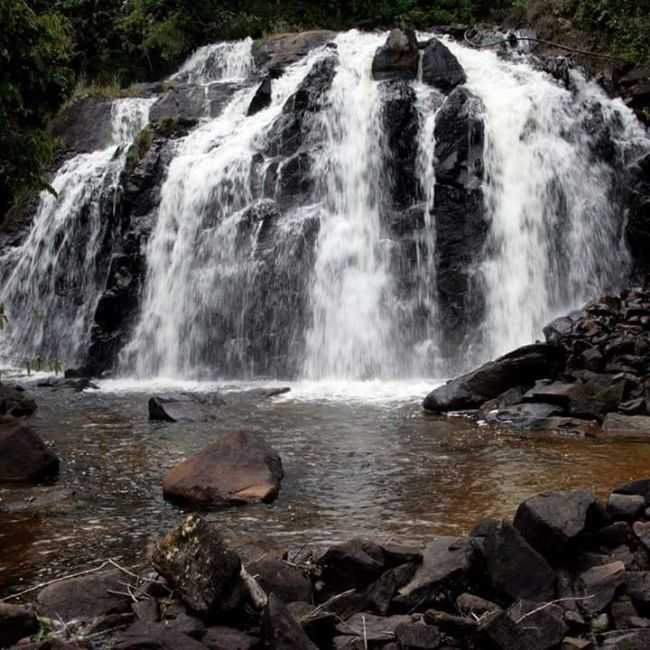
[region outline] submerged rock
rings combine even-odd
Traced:
[[[0,418],[0,482],[35,482],[55,476],[59,469],[59,460],[55,454],[48,449],[40,437],[31,429],[14,420]]]
[[[282,463],[278,453],[257,436],[243,432],[228,433],[218,442],[211,445],[175,467],[168,473],[163,482],[163,493],[165,498],[172,501],[210,507],[219,507],[273,501],[278,495],[283,474]]]
[[[237,594],[239,589],[241,562],[239,556],[228,548],[217,530],[199,516],[190,516],[176,529],[170,532],[159,541],[152,556],[153,565],[191,610],[202,615],[228,610],[240,600]]]
[[[558,346],[546,344],[535,344],[518,349],[497,360],[486,364],[477,370],[462,376],[431,392],[424,401],[424,408],[429,411],[440,413],[457,410],[478,408],[486,401],[497,397],[510,388],[534,383],[537,379],[556,375],[562,368],[565,356],[562,349]]]
[[[426,83],[437,88],[446,93],[450,92],[457,86],[466,83],[466,75],[463,68],[456,58],[442,42],[434,38],[427,45],[424,50],[422,57],[422,80]]]
[[[416,79],[419,62],[419,50],[416,36],[413,30],[394,29],[390,33],[384,46],[378,48],[372,63],[372,74],[374,79],[379,81],[399,79],[404,80]]]

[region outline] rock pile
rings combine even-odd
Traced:
[[[194,514],[156,544],[152,558],[155,571],[141,578],[119,567],[46,586],[37,599],[39,614],[79,626],[84,624],[112,631],[110,647],[131,650],[138,648],[180,648],[301,650],[336,649],[428,650],[457,648],[505,650],[640,649],[650,647],[650,501],[650,478],[618,487],[604,503],[587,490],[551,491],[532,496],[519,505],[513,520],[483,520],[465,537],[436,537],[423,549],[356,538],[323,551],[303,551],[290,563],[282,552],[258,539],[257,549],[226,542],[215,527]],[[29,630],[30,610],[0,609],[0,628],[8,638],[17,639],[21,636],[7,627],[13,619],[20,630]]]
[[[476,410],[477,416],[493,424],[511,426],[517,429],[548,430],[597,434],[601,432],[612,435],[650,435],[650,291],[637,289],[614,296],[605,296],[566,316],[555,320],[544,329],[546,343],[524,347],[452,381],[430,393],[424,401],[424,409],[438,413],[462,410]]]

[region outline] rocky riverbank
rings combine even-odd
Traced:
[[[605,296],[566,316],[553,321],[544,330],[546,341],[521,348],[452,381],[430,393],[424,401],[424,408],[431,412],[469,411],[471,415],[490,424],[528,431],[556,431],[579,435],[650,436],[650,290],[633,289],[614,296]]]
[[[603,502],[587,490],[545,492],[526,499],[517,509],[513,520],[483,520],[465,537],[435,537],[423,548],[412,548],[381,541],[356,539],[321,550],[305,548],[290,558],[286,549],[266,539],[226,539],[217,525],[193,514],[152,546],[150,567],[125,567],[110,560],[72,577],[52,581],[38,592],[34,603],[20,606],[16,597],[0,605],[0,644],[3,648],[19,642],[21,648],[135,648],[238,650],[313,650],[381,648],[385,650],[469,649],[526,650],[609,648],[623,650],[648,648],[650,641],[650,547],[650,478],[619,487]]]

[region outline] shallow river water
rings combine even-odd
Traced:
[[[520,500],[533,493],[550,488],[593,487],[600,495],[620,483],[650,474],[650,445],[561,439],[533,440],[495,432],[459,418],[441,419],[423,414],[420,403],[432,383],[295,383],[290,394],[270,399],[255,398],[240,391],[273,384],[237,385],[103,382],[101,391],[76,394],[66,390],[36,389],[39,409],[31,424],[56,451],[62,460],[61,476],[54,486],[0,490],[0,593],[11,593],[36,583],[91,566],[111,556],[132,563],[145,557],[149,542],[180,519],[184,511],[162,501],[161,476],[177,462],[215,440],[224,431],[236,429],[257,430],[282,456],[286,476],[276,503],[214,512],[208,516],[231,534],[249,533],[269,536],[296,550],[307,544],[325,544],[364,535],[422,544],[435,534],[464,534],[481,516],[510,516]],[[150,395],[185,390],[208,392],[220,389],[226,402],[212,411],[214,418],[206,422],[162,424],[148,422],[147,402]]]

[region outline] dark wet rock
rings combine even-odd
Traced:
[[[330,548],[317,560],[321,570],[321,576],[324,583],[338,589],[337,593],[353,588],[364,588],[379,578],[387,568],[385,554],[380,546],[368,540],[356,538]]]
[[[232,83],[214,83],[207,86],[181,83],[170,82],[170,86],[151,108],[149,117],[152,122],[167,120],[197,120],[203,117],[214,117],[218,116],[236,91],[240,89],[240,85]]]
[[[517,429],[522,428],[524,429],[534,427],[537,421],[563,415],[565,410],[561,407],[553,404],[535,403],[524,403],[522,404],[516,404],[508,408],[498,409],[494,411],[484,414],[485,419],[492,424],[505,424]]]
[[[152,556],[153,565],[190,609],[196,613],[206,615],[223,610],[233,593],[238,589],[241,564],[240,559],[236,554],[227,548],[220,534],[203,519],[192,515],[182,524],[159,541]]]
[[[262,646],[261,639],[242,632],[236,629],[221,626],[209,627],[205,636],[202,640],[203,645],[212,650],[259,650]]]
[[[392,602],[399,590],[412,580],[417,568],[415,564],[404,564],[393,569],[388,570],[376,581],[370,585],[364,593],[361,601],[365,607],[381,615],[387,615],[391,607]]]
[[[623,597],[617,599],[611,604],[610,611],[614,626],[618,629],[626,629],[633,626],[630,623],[630,619],[634,619],[639,615],[634,605],[629,597]]]
[[[337,36],[335,32],[324,30],[315,30],[298,33],[277,34],[257,40],[253,44],[252,53],[255,63],[258,68],[266,71],[274,78],[280,77],[285,68],[303,58],[312,50],[327,45]]]
[[[275,595],[271,595],[267,606],[264,611],[263,620],[264,636],[268,650],[317,650],[315,646],[283,603]]]
[[[219,442],[213,444],[176,466],[168,473],[163,482],[163,493],[165,498],[172,501],[204,506],[216,507],[273,501],[278,495],[283,474],[281,459],[277,453],[259,437],[245,432],[227,433]]]
[[[178,422],[176,418],[169,414],[162,400],[156,397],[150,398],[148,403],[149,419],[153,421]]]
[[[605,419],[603,426],[603,431],[609,434],[617,435],[637,435],[650,436],[650,416],[631,416],[614,413],[610,413]]]
[[[487,401],[480,406],[480,416],[485,417],[490,413],[494,411],[505,410],[512,406],[519,406],[526,391],[521,387],[518,386],[507,390],[503,393],[495,398]]]
[[[434,38],[427,44],[422,55],[422,80],[426,83],[439,89],[445,93],[449,93],[457,86],[466,83],[466,76],[464,70],[457,59],[441,41]]]
[[[39,624],[36,615],[31,609],[26,607],[4,603],[0,603],[0,647],[9,647],[26,637],[33,635],[39,630]]]
[[[626,592],[635,603],[639,604],[642,608],[650,606],[650,572],[646,571],[637,571],[635,572],[629,571],[625,573],[624,580]]]
[[[595,539],[598,544],[610,548],[615,548],[619,546],[624,545],[632,538],[632,529],[628,523],[623,521],[618,521],[602,528],[596,532]]]
[[[472,635],[477,630],[478,624],[476,619],[469,617],[452,615],[444,612],[433,610],[427,610],[424,614],[424,620],[429,624],[438,627],[441,631],[446,632],[453,636],[463,636]]]
[[[372,74],[374,79],[379,81],[392,80],[411,80],[416,78],[419,64],[419,52],[416,35],[413,30],[392,29],[384,46],[378,48],[372,63]]]
[[[300,601],[312,602],[312,585],[301,569],[291,566],[284,561],[271,559],[263,559],[247,566],[247,571],[254,576],[261,588],[268,594],[274,594],[285,603]]]
[[[586,389],[583,384],[576,383],[572,383],[552,382],[554,383],[537,385],[527,392],[524,396],[524,400],[536,402],[550,403],[566,407],[574,400],[582,398],[586,393]]]
[[[437,413],[458,410],[477,408],[486,401],[494,398],[510,388],[522,385],[531,384],[539,378],[556,374],[562,366],[564,356],[562,350],[556,346],[545,344],[536,344],[521,348],[495,361],[487,363],[479,369],[458,378],[435,390],[427,396],[424,402],[424,409]]]
[[[149,650],[190,650],[200,650],[206,648],[202,643],[161,623],[146,623],[141,621],[134,624],[119,636],[113,648],[117,650],[141,650],[145,648]]]
[[[513,599],[525,599],[537,601],[552,601],[555,591],[556,575],[543,556],[533,549],[515,527],[504,521],[492,526],[485,539],[484,553],[487,570],[491,583],[496,591]]]
[[[482,256],[488,232],[488,225],[482,191],[484,172],[483,163],[485,131],[482,115],[484,108],[480,99],[464,88],[457,88],[449,96],[437,114],[434,136],[435,142],[436,174],[434,201],[434,213],[436,217],[436,270],[438,297],[442,330],[452,355],[459,350],[473,325],[480,320],[484,310],[483,295],[475,269]],[[490,395],[487,399],[498,396]]]
[[[160,609],[158,601],[154,598],[147,598],[132,604],[132,609],[138,620],[148,623],[157,623],[160,619]]]
[[[635,536],[641,543],[646,550],[650,551],[650,522],[638,521],[633,524],[633,531]]]
[[[418,149],[417,140],[420,127],[415,92],[408,83],[401,81],[393,81],[381,84],[383,130],[388,156],[385,163],[387,176],[392,184],[390,194],[394,208],[403,210],[408,208],[417,200],[419,191],[416,163]]]
[[[272,80],[270,76],[264,79],[258,88],[248,108],[247,115],[251,116],[270,106],[272,99]]]
[[[645,499],[646,505],[650,504],[650,479],[640,479],[619,487],[613,490],[613,493],[629,495],[640,495]]]
[[[466,593],[462,593],[456,600],[456,606],[459,611],[464,614],[474,614],[480,617],[482,615],[488,612],[501,609],[498,605],[488,600],[474,594]]]
[[[521,602],[514,605],[508,612],[500,611],[487,614],[479,623],[479,629],[499,650],[518,650],[522,648],[534,648],[538,650],[547,650],[557,647],[568,631],[568,627],[564,622],[562,609],[555,604],[541,609],[534,603]]]
[[[64,621],[79,620],[90,620],[114,614],[129,613],[131,608],[131,600],[128,596],[124,595],[123,574],[116,570],[92,574],[59,582],[46,587],[38,594],[37,603],[40,614],[53,618],[60,618]]]
[[[20,422],[7,418],[0,418],[0,482],[36,482],[53,477],[59,472],[59,460],[34,431]]]
[[[32,416],[37,409],[37,405],[30,393],[25,390],[22,386],[9,384],[0,383],[0,416],[27,417]]]
[[[632,630],[606,636],[599,647],[602,650],[610,649],[613,650],[646,650],[650,645],[650,630]]]
[[[189,615],[185,612],[181,612],[176,616],[168,620],[164,621],[167,628],[177,633],[186,635],[192,638],[198,639],[202,639],[206,632],[206,628],[203,622],[197,618]]]
[[[444,595],[453,600],[466,586],[474,558],[473,546],[468,538],[440,537],[435,539],[424,549],[422,562],[411,581],[399,590],[399,595],[395,601],[403,610],[408,611],[415,606],[423,606],[435,602],[437,597]]]
[[[527,499],[518,507],[513,524],[533,548],[547,557],[561,555],[570,544],[587,528],[589,512],[596,500],[592,492],[588,490],[577,490],[569,492],[552,491],[541,493]]]
[[[618,561],[608,564],[594,567],[586,571],[579,576],[576,585],[578,595],[583,599],[579,601],[580,608],[591,616],[602,612],[612,601],[617,591],[624,581],[625,569],[623,562]]]
[[[113,98],[92,96],[80,99],[74,102],[61,111],[51,122],[49,128],[52,135],[58,139],[65,158],[104,149],[111,144],[112,136],[112,108]]]
[[[645,508],[645,500],[642,496],[636,495],[627,495],[612,493],[609,498],[607,506],[608,512],[613,519],[632,520]]]
[[[399,642],[402,649],[409,650],[433,650],[439,647],[441,640],[441,635],[439,630],[436,626],[420,623],[401,623],[395,627],[395,637]]]
[[[400,625],[412,623],[412,617],[404,615],[387,617],[381,617],[368,613],[360,613],[354,615],[346,621],[339,623],[336,629],[341,635],[356,637],[363,640],[365,630],[365,637],[369,643],[374,643],[390,641],[396,637],[396,630]]]

